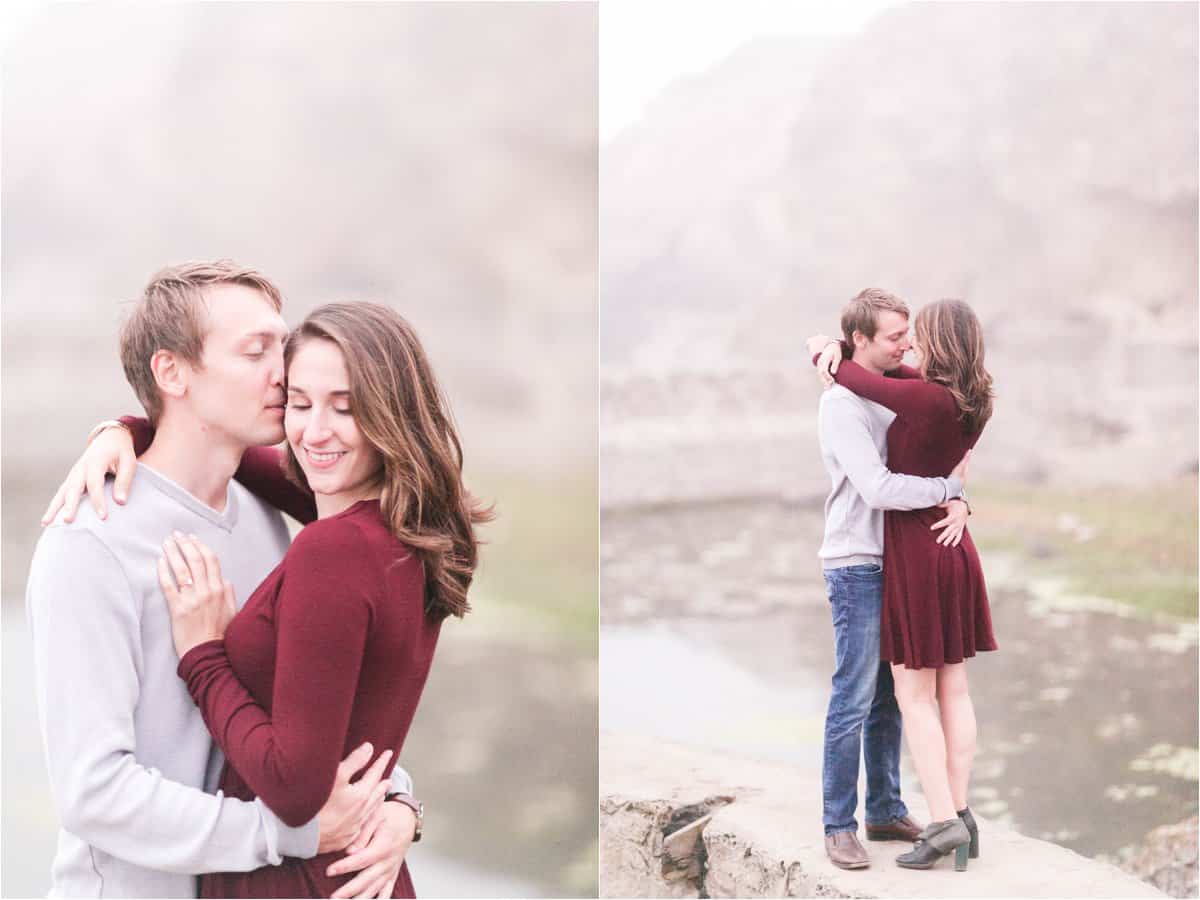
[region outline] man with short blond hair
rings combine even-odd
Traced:
[[[278,313],[282,310],[282,293],[272,281],[257,271],[226,259],[210,262],[192,262],[164,268],[155,273],[144,288],[141,297],[123,323],[120,333],[120,357],[126,378],[153,424],[157,424],[162,405],[160,392],[151,364],[157,350],[170,350],[190,365],[202,367],[206,320],[205,289],[221,285],[236,285],[255,291]]]
[[[879,326],[880,313],[895,312],[907,322],[910,316],[909,307],[900,297],[879,288],[867,288],[850,300],[843,309],[840,322],[845,343],[852,348],[855,344],[854,333],[857,331],[869,340],[874,340]]]

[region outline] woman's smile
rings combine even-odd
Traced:
[[[327,470],[337,464],[349,451],[317,451],[309,447],[305,447],[305,456],[307,464],[318,470]]]

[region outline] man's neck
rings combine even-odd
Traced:
[[[223,512],[226,502],[228,486],[246,448],[223,437],[217,438],[209,428],[197,422],[168,421],[164,418],[159,422],[153,442],[140,460],[178,484],[202,502],[218,512]]]
[[[865,369],[875,374],[881,375],[885,375],[885,370],[871,362],[866,353],[857,350],[850,359]]]

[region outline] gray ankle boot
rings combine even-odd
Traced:
[[[970,836],[970,841],[969,858],[979,858],[979,845],[978,826],[969,808],[968,807],[958,812],[958,816],[963,821],[967,828]]]
[[[942,857],[954,851],[955,855],[955,869],[962,872],[966,869],[971,839],[970,834],[964,822],[957,815],[954,819],[930,823],[921,833],[914,845],[914,849],[897,857],[896,862],[901,867],[917,869],[929,869]]]

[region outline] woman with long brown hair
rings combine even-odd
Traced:
[[[286,451],[261,446],[246,451],[236,478],[261,497],[306,524],[282,560],[236,613],[231,588],[221,575],[219,559],[194,536],[175,533],[159,563],[159,581],[171,613],[173,637],[180,659],[178,671],[226,760],[219,786],[226,795],[246,800],[260,798],[288,825],[307,823],[327,799],[343,749],[368,742],[398,758],[428,674],[442,622],[447,615],[464,616],[477,557],[476,525],[493,517],[462,485],[462,449],[444,397],[414,330],[395,310],[371,303],[334,303],[315,309],[289,337],[283,354],[287,395],[284,423]],[[339,853],[324,853],[309,859],[285,858],[282,864],[252,871],[201,875],[202,897],[325,897],[362,888],[370,869],[348,886],[354,867]],[[148,445],[155,432],[146,420],[124,419],[138,448]],[[405,862],[389,896],[416,896]],[[368,841],[381,813],[360,832],[359,847]]]
[[[890,662],[905,734],[932,817],[912,851],[897,858],[899,866],[929,869],[937,859],[953,851],[960,871],[979,852],[978,829],[967,805],[967,792],[976,738],[976,722],[963,661],[981,651],[996,649],[981,562],[970,535],[964,528],[959,541],[937,541],[931,527],[942,515],[937,507],[927,510],[887,510],[884,515],[884,594],[881,618],[881,658]],[[852,362],[839,341],[830,342],[815,360],[819,369],[859,396],[883,405],[897,414],[887,434],[888,468],[897,473],[921,476],[945,476],[975,445],[992,413],[992,379],[985,369],[982,330],[973,310],[962,300],[943,300],[924,307],[916,317],[913,344],[919,368],[901,367],[882,377]]]

